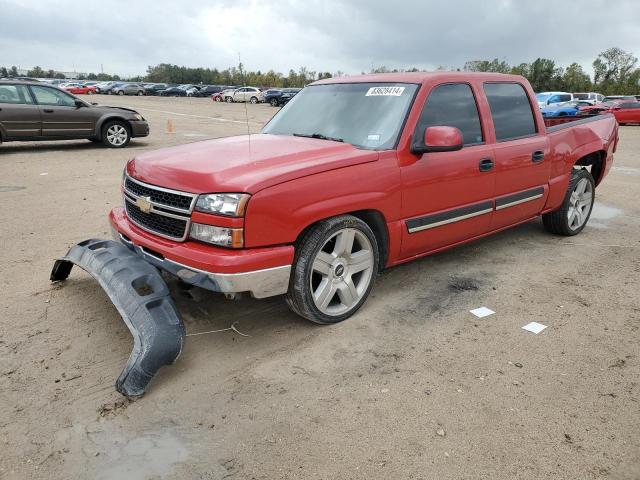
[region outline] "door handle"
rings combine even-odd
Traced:
[[[55,111],[52,109],[43,109],[43,112],[48,113],[52,113]]]
[[[540,162],[544,159],[544,155],[545,156],[543,151],[534,151],[532,155],[532,162],[536,163]]]
[[[479,171],[484,172],[489,171],[494,168],[494,163],[492,159],[488,158],[484,158],[486,159],[481,159],[479,163]]]

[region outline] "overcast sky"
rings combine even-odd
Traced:
[[[0,66],[40,67],[57,70],[99,73],[102,63],[105,73],[132,75],[145,73],[147,66],[159,63],[224,68],[237,64],[239,52],[248,70],[274,70],[282,72],[305,65],[309,70],[352,73],[371,70],[372,65],[393,68],[461,67],[467,60],[500,58],[512,64],[531,61],[540,56],[550,58],[564,66],[576,60],[591,74],[591,63],[598,53],[613,45],[640,55],[640,0],[580,0],[576,1],[540,0],[299,0],[198,0],[194,1],[134,0],[0,0]]]

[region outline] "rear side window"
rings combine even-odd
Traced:
[[[477,107],[471,87],[467,84],[444,84],[433,89],[426,102],[418,122],[416,134],[421,138],[424,133],[425,128],[433,126],[449,126],[458,128],[463,134],[464,145],[480,144],[484,141]]]
[[[33,104],[32,99],[24,85],[10,85],[2,84],[0,87],[0,103],[11,104]]]
[[[515,83],[486,83],[483,87],[489,103],[496,135],[497,141],[504,141],[532,135],[536,134],[536,127],[533,112],[527,95],[522,85]]]

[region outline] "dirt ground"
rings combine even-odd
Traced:
[[[355,317],[336,326],[318,327],[290,314],[282,299],[227,301],[220,295],[195,289],[188,299],[171,284],[189,334],[225,328],[234,322],[249,338],[228,332],[188,337],[183,354],[175,365],[162,369],[143,398],[129,403],[113,389],[132,347],[130,333],[97,283],[78,268],[63,285],[52,286],[48,279],[53,260],[81,239],[108,236],[107,211],[121,202],[119,186],[124,163],[139,151],[246,132],[245,105],[214,104],[206,99],[127,98],[94,97],[103,103],[134,106],[150,121],[152,134],[121,151],[98,147],[87,141],[28,144],[11,143],[0,146],[1,249],[0,396],[0,479],[425,479],[640,479],[640,127],[623,127],[614,169],[597,190],[597,203],[588,227],[576,238],[547,235],[538,221],[382,273],[370,299]],[[266,105],[247,105],[249,127],[254,133],[276,110]],[[533,320],[549,326],[537,336],[520,328]],[[468,310],[484,305],[497,313],[478,320]],[[175,133],[165,133],[169,119]]]

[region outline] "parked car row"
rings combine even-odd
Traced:
[[[600,103],[614,100],[635,101],[640,101],[640,95],[615,95],[605,96],[599,93],[591,92],[572,93],[555,91],[550,91],[546,92],[541,92],[536,94],[536,100],[540,108],[544,108],[553,107],[566,104],[567,102],[578,101],[586,102],[590,105],[595,105]]]
[[[565,117],[595,115],[605,113],[610,113],[614,115],[620,125],[631,124],[640,124],[640,100],[635,96],[613,96],[604,101],[593,105],[587,101],[581,100],[573,100],[560,104],[543,108],[540,110],[544,118],[558,117]]]
[[[573,93],[554,91],[550,91],[546,92],[541,92],[536,94],[536,100],[540,108],[552,107],[572,101],[577,100],[583,101],[588,103],[591,105],[602,102],[606,97],[601,94],[593,92],[587,92]]]
[[[213,101],[231,103],[236,102],[261,103],[265,102],[275,107],[283,106],[301,90],[300,88],[278,88],[266,89],[250,86],[178,84],[111,81],[100,82],[96,81],[78,81],[68,82],[56,79],[45,82],[76,95],[93,94],[151,96],[184,97],[210,97]],[[22,80],[39,82],[39,80],[26,78]]]

